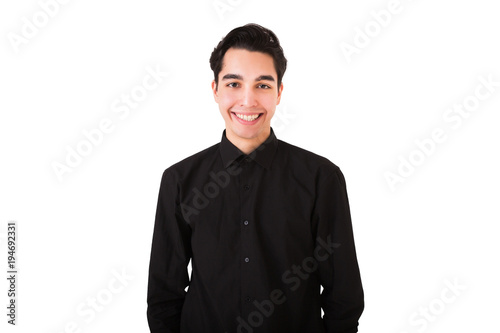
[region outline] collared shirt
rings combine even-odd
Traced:
[[[220,142],[171,166],[164,171],[160,185],[151,252],[147,301],[149,327],[153,333],[179,332],[184,333],[248,333],[255,332],[346,333],[357,332],[358,320],[364,308],[363,290],[355,251],[349,205],[344,176],[338,167],[326,158],[277,139],[271,127],[271,133],[265,142],[247,156],[227,139],[224,131]],[[189,278],[187,267],[192,260],[192,273]]]

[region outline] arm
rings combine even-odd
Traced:
[[[355,249],[350,212],[344,176],[339,168],[335,166],[335,171],[324,177],[320,177],[318,187],[313,221],[316,228],[316,244],[324,249],[322,256],[319,260],[319,273],[320,281],[324,289],[321,296],[324,315],[323,319],[327,333],[357,333],[358,321],[364,308],[364,297]]]
[[[153,235],[149,271],[149,276],[147,296],[148,307],[147,312],[147,317],[151,333],[172,333],[180,331],[180,324],[181,312],[186,293],[185,289],[189,283],[187,268],[191,255],[190,238],[190,228],[182,217],[179,208],[177,185],[168,168],[163,174],[160,187]]]

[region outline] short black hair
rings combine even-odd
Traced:
[[[234,29],[227,34],[219,43],[212,53],[210,59],[210,66],[214,73],[214,79],[217,86],[218,84],[218,77],[222,67],[224,55],[229,48],[244,49],[250,51],[256,51],[268,54],[273,57],[274,65],[278,77],[277,80],[279,90],[281,84],[282,78],[286,70],[287,64],[287,59],[285,58],[283,50],[276,35],[272,31],[257,24],[251,23]]]

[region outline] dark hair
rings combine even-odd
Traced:
[[[286,70],[287,64],[287,59],[285,58],[283,50],[276,35],[272,31],[257,24],[250,23],[234,29],[227,34],[219,43],[212,53],[210,59],[210,66],[214,73],[214,79],[217,86],[218,84],[218,77],[221,70],[224,56],[228,49],[232,48],[241,49],[245,49],[249,51],[256,51],[268,54],[272,56],[274,62],[274,66],[277,73],[278,90],[281,84],[282,78]]]

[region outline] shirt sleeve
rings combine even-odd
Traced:
[[[315,255],[318,262],[319,279],[324,289],[321,295],[321,302],[324,313],[323,320],[327,333],[353,333],[358,332],[358,321],[364,309],[364,296],[355,249],[350,211],[344,176],[336,165],[335,171],[319,180],[313,221],[316,228],[316,248]]]
[[[163,174],[159,192],[154,227],[150,260],[147,296],[147,317],[149,326],[152,333],[171,333],[180,331],[181,312],[186,293],[185,289],[189,284],[189,278],[187,268],[191,256],[190,235],[190,228],[183,218],[179,207],[177,183],[168,168]]]

